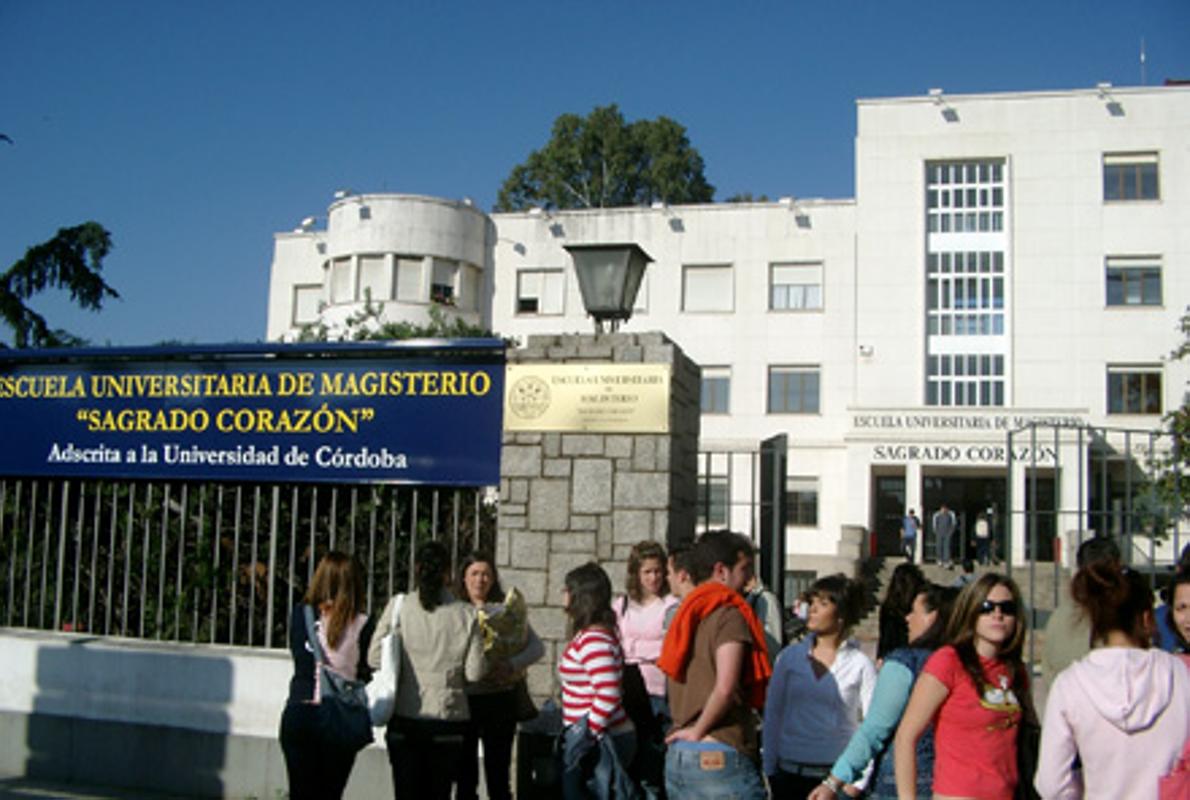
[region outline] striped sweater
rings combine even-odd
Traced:
[[[563,722],[568,726],[587,716],[589,730],[597,736],[626,723],[628,719],[622,704],[621,683],[623,660],[622,651],[614,634],[604,629],[591,627],[581,630],[570,642],[559,661],[559,674],[562,686]]]

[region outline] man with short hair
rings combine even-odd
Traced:
[[[668,676],[668,694],[674,726],[667,737],[666,786],[668,797],[715,800],[727,796],[751,800],[764,800],[766,793],[758,762],[757,710],[762,707],[770,671],[763,629],[741,593],[753,573],[754,546],[747,537],[726,530],[704,533],[693,548],[691,566],[696,587],[684,598],[668,632],[658,665]]]
[[[951,548],[953,535],[957,527],[957,522],[954,512],[943,502],[932,517],[932,527],[935,535],[936,547],[935,557],[938,564],[949,568],[953,567],[953,562],[951,554]]]

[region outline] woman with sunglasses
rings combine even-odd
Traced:
[[[1057,675],[1048,695],[1035,787],[1043,798],[1156,798],[1159,777],[1169,772],[1180,755],[1190,724],[1190,673],[1177,657],[1150,647],[1153,594],[1143,576],[1114,562],[1099,562],[1080,569],[1073,578],[1070,594],[1090,621],[1093,650]],[[1077,758],[1082,770],[1072,768]]]
[[[983,800],[1012,800],[1018,779],[1016,740],[1022,718],[1030,707],[1028,682],[1021,656],[1026,627],[1020,613],[1022,606],[1019,589],[1009,577],[988,572],[961,591],[947,633],[948,642],[928,659],[914,688],[894,740],[896,786],[900,800],[913,800],[918,797],[915,751],[919,738],[933,720],[935,753],[933,789],[935,798],[979,798]]]

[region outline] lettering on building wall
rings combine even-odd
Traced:
[[[904,463],[908,462],[1006,464],[1008,451],[1005,445],[991,444],[908,444],[895,443],[873,445],[873,462],[889,462]],[[1013,461],[1032,463],[1035,459],[1037,463],[1051,464],[1055,463],[1055,448],[1050,445],[1041,445],[1035,448],[1026,445],[1012,448]]]
[[[1077,426],[1086,424],[1086,420],[1077,416],[1057,415],[967,414],[942,414],[895,413],[891,414],[853,414],[853,425],[854,429],[899,430],[1009,431],[1033,425]]]

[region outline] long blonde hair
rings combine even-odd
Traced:
[[[327,642],[331,648],[337,647],[347,627],[362,610],[365,604],[364,582],[362,569],[354,557],[339,551],[330,551],[322,558],[304,597],[304,602],[320,611],[323,605],[330,605],[326,632]]]

